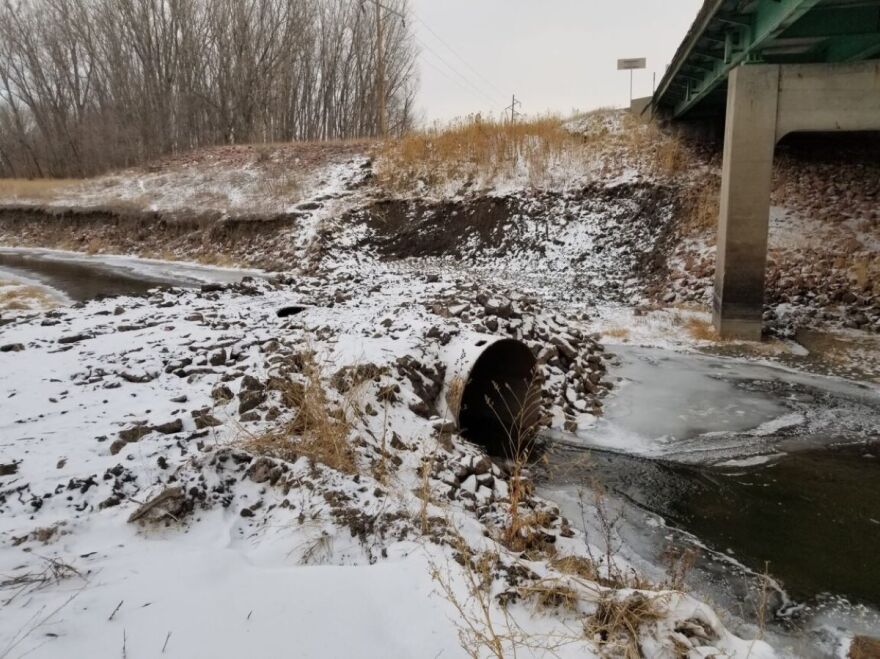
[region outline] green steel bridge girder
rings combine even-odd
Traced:
[[[765,61],[762,53],[776,38],[783,37],[785,42],[800,41],[808,49],[805,53],[791,56],[787,61],[783,55],[780,61],[842,62],[870,58],[880,54],[880,3],[866,3],[850,5],[823,5],[821,0],[757,0],[750,14],[725,14],[719,11],[712,18],[725,26],[723,44],[717,34],[701,34],[680,62],[664,93],[671,88],[684,89],[680,99],[674,106],[673,115],[680,118],[717,91],[733,68],[744,63]],[[700,42],[709,44],[709,49],[700,47]],[[724,47],[712,52],[712,45]]]
[[[818,4],[822,0],[760,0],[756,9],[747,25],[745,20],[747,16],[734,16],[730,22],[739,28],[739,42],[727,48],[724,59],[715,63],[711,71],[707,71],[695,88],[689,86],[688,93],[675,109],[674,116],[681,116],[701,101],[723,81],[734,67],[753,58],[766,41],[778,35]]]

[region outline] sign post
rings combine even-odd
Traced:
[[[630,73],[630,97],[629,95],[630,106],[632,105],[633,93],[633,71],[639,69],[646,69],[646,58],[630,58],[628,59],[618,59],[617,64],[617,70],[628,70]]]

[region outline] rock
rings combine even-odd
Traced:
[[[224,285],[217,283],[206,283],[201,286],[201,292],[219,292],[224,290]]]
[[[256,483],[260,484],[269,481],[273,471],[276,465],[268,457],[260,457],[251,464],[246,473],[249,478]]]
[[[475,475],[470,475],[462,482],[460,486],[463,491],[469,492],[473,494],[477,492],[478,484],[477,479]]]
[[[477,475],[477,482],[482,486],[492,489],[494,486],[495,478],[489,473],[484,473],[486,474]]]
[[[239,414],[244,414],[252,410],[264,402],[266,398],[266,395],[264,391],[246,391],[240,394]]]
[[[512,304],[509,300],[501,298],[490,298],[482,304],[487,315],[497,316],[501,318],[510,318],[513,314],[513,309]]]
[[[222,422],[212,415],[207,413],[203,413],[198,415],[194,415],[194,419],[197,430],[203,430],[207,428],[221,426]]]
[[[493,465],[491,460],[487,456],[483,456],[473,463],[473,473],[478,476],[481,476],[486,474],[490,474]]]
[[[188,399],[187,395],[180,395],[182,396],[178,396],[171,399],[170,398],[171,402],[182,404],[183,403],[187,403]]]
[[[221,366],[226,364],[227,360],[227,354],[225,349],[221,349],[210,356],[209,361],[210,366]]]
[[[173,434],[182,432],[183,428],[183,422],[179,417],[166,423],[154,426],[154,430],[162,434]]]
[[[435,433],[445,435],[451,434],[457,432],[457,424],[452,421],[438,421],[433,424],[433,428]]]
[[[142,375],[137,375],[126,372],[122,372],[118,374],[122,379],[128,382],[141,384],[150,382],[158,377],[158,374],[145,373]]]
[[[265,389],[265,386],[256,378],[250,375],[244,375],[241,381],[241,391],[261,391]]]
[[[187,500],[182,487],[169,487],[139,507],[128,519],[129,523],[140,521],[158,521],[168,518],[178,520],[192,508],[192,504]]]
[[[240,415],[239,421],[243,423],[250,422],[256,422],[262,419],[261,415],[256,411],[251,411]]]
[[[211,395],[213,400],[221,402],[229,401],[233,399],[234,395],[231,389],[226,384],[220,384],[213,389]]]
[[[418,401],[410,404],[409,409],[417,415],[423,418],[430,418],[433,414],[431,407],[426,403],[422,400],[418,400]]]
[[[0,346],[0,352],[6,353],[11,352],[19,352],[25,350],[25,346],[20,343],[15,343],[11,344],[8,344]]]
[[[123,430],[118,433],[120,439],[127,443],[139,441],[143,437],[151,433],[154,430],[146,424],[140,424]]]
[[[111,455],[115,455],[119,453],[129,442],[122,439],[116,439],[110,444],[109,450]]]
[[[82,334],[70,335],[60,338],[56,341],[60,344],[71,344],[86,340],[93,338],[93,336],[85,333],[80,333]]]
[[[111,495],[99,503],[98,507],[100,511],[101,510],[119,505],[121,503],[121,499],[116,495]]]
[[[19,463],[13,463],[0,464],[0,476],[7,476],[16,474],[18,471],[18,467]]]
[[[550,362],[554,358],[558,356],[558,349],[554,346],[545,346],[540,352],[537,357],[537,365],[544,365]]]
[[[555,336],[550,339],[550,343],[557,348],[559,352],[571,361],[575,360],[578,354],[568,341],[558,336]]]

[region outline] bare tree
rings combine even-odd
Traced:
[[[377,90],[384,87],[391,131],[399,133],[411,127],[416,83],[416,48],[408,20],[408,0],[384,0],[382,14],[385,85],[378,84],[375,2],[362,0],[0,0],[0,176],[83,176],[167,154],[212,144],[348,138],[379,135]]]

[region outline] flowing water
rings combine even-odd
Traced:
[[[84,301],[101,296],[128,295],[139,295],[159,286],[194,287],[206,282],[234,282],[249,274],[257,274],[240,270],[209,267],[196,264],[172,263],[119,256],[91,256],[51,250],[0,248],[0,279],[11,278],[38,284],[61,292],[72,301]]]
[[[784,641],[798,646],[794,656],[824,656],[833,650],[835,634],[854,631],[877,634],[880,629],[880,566],[876,559],[880,543],[880,387],[799,373],[755,362],[626,346],[617,350],[616,391],[607,401],[605,418],[574,435],[557,434],[543,478],[542,492],[560,503],[565,514],[591,533],[583,508],[597,505],[580,491],[585,483],[599,483],[618,503],[618,530],[625,545],[647,564],[656,566],[667,560],[670,545],[696,550],[696,563],[689,585],[747,622],[757,620],[765,583],[772,584],[771,611],[777,630],[792,636]]]

